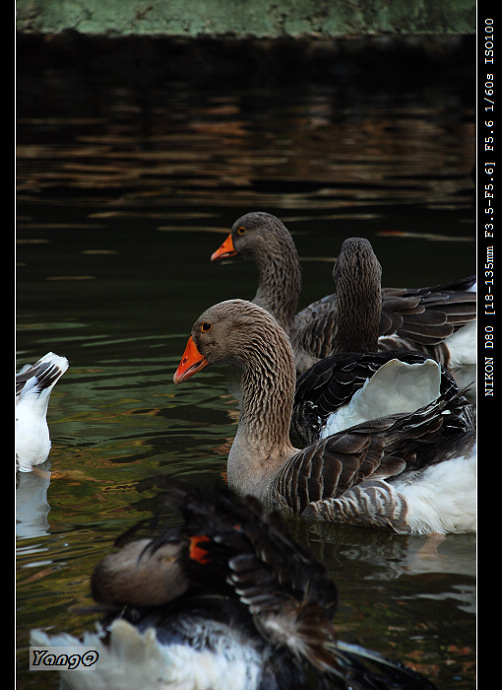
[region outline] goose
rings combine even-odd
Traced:
[[[435,686],[423,676],[372,651],[337,640],[333,619],[338,603],[337,587],[322,564],[291,537],[278,513],[266,513],[258,501],[251,497],[239,498],[224,488],[208,490],[173,487],[165,501],[174,514],[160,527],[158,515],[146,525],[146,537],[137,538],[140,524],[118,539],[119,550],[108,554],[98,563],[91,576],[91,591],[98,611],[106,613],[96,632],[86,632],[80,640],[69,634],[49,635],[42,630],[31,630],[31,647],[72,648],[75,660],[80,649],[94,652],[87,659],[93,670],[60,670],[63,689],[91,690],[217,690],[299,690],[308,688],[434,690]]]
[[[340,318],[337,293],[327,295],[296,313],[301,289],[300,260],[290,232],[277,216],[263,212],[250,212],[236,220],[229,235],[223,243],[211,256],[211,261],[219,261],[236,256],[255,261],[259,274],[258,289],[252,301],[272,313],[292,340],[298,374],[302,373],[318,360],[333,354],[333,340]],[[383,288],[379,325],[379,335],[399,335],[399,349],[420,349],[416,344],[439,347],[455,333],[476,319],[475,275],[446,284],[423,288]],[[467,341],[472,344],[472,337],[468,335]]]
[[[338,317],[332,341],[332,354],[347,352],[373,352],[385,350],[421,351],[434,359],[452,372],[456,379],[461,378],[461,388],[471,384],[475,378],[476,350],[476,292],[453,293],[446,316],[443,294],[421,290],[421,306],[417,313],[408,313],[406,322],[399,329],[389,323],[385,328],[381,328],[384,315],[381,282],[382,269],[369,241],[365,238],[353,237],[343,241],[339,256],[334,266],[333,273],[336,288]]]
[[[240,494],[251,494],[271,509],[277,508],[317,518],[366,526],[384,527],[398,533],[435,534],[475,530],[475,432],[465,428],[458,411],[469,403],[461,394],[449,400],[441,398],[409,415],[403,413],[375,419],[320,440],[299,451],[291,443],[289,433],[296,380],[293,352],[286,333],[266,310],[245,300],[226,300],[207,309],[195,322],[179,365],[173,377],[174,384],[182,383],[211,364],[234,364],[242,369],[242,403],[238,426],[227,460],[227,478],[230,487]]]
[[[50,436],[46,417],[50,396],[55,385],[68,368],[70,364],[66,358],[50,352],[32,365],[25,365],[16,376],[16,462],[19,470],[25,472],[47,460],[51,446]]]
[[[445,367],[454,364],[453,373],[467,389],[466,393],[471,400],[475,393],[471,385],[475,377],[475,337],[473,331],[475,321],[466,325],[446,341],[435,343],[424,338],[422,343],[412,342],[397,335],[387,336],[378,335],[382,312],[381,281],[381,267],[368,241],[363,238],[350,238],[344,241],[334,269],[334,276],[338,297],[338,321],[333,340],[334,355],[318,362],[300,376],[297,383],[292,419],[291,434],[296,441],[304,445],[358,423],[397,412],[411,412],[425,405],[443,393],[453,394],[457,386],[452,376]],[[435,312],[433,296],[427,313],[417,314],[418,323],[424,318],[436,328],[444,328],[443,314]],[[470,417],[471,411],[466,409],[463,414]],[[469,369],[471,379],[467,380]]]

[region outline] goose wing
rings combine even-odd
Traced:
[[[177,488],[170,491],[168,502],[177,504],[183,520],[179,535],[190,547],[179,552],[184,577],[191,588],[204,593],[223,596],[240,602],[249,613],[259,634],[275,647],[293,654],[295,659],[312,664],[317,671],[324,673],[337,669],[335,654],[335,635],[332,621],[337,603],[337,588],[322,564],[317,561],[290,536],[281,517],[275,512],[267,513],[257,499],[250,497],[240,500],[228,491],[189,491]],[[169,524],[148,546],[149,557],[171,545],[173,539],[172,528]]]
[[[406,342],[421,346],[437,346],[459,328],[476,319],[476,293],[474,289],[476,277],[471,276],[451,282],[426,288],[382,288],[382,312],[379,330],[380,336],[399,336],[398,347],[403,348]],[[300,372],[312,365],[315,359],[321,359],[330,355],[336,328],[338,310],[336,294],[331,294],[309,305],[295,315],[293,342],[294,350],[310,354],[310,358],[305,356]],[[396,347],[396,343],[390,342],[387,347]]]
[[[319,361],[297,379],[291,425],[291,436],[294,442],[304,446],[317,441],[321,430],[330,416],[349,403],[354,395],[381,367],[395,358],[408,365],[423,364],[429,358],[424,353],[400,350],[388,350],[371,353],[345,353],[332,356]],[[458,393],[458,387],[453,376],[441,365],[440,394],[448,401]],[[472,423],[469,414],[463,406],[459,411],[462,422],[467,429]]]
[[[321,564],[314,561],[310,553],[298,545],[289,534],[279,513],[266,511],[257,499],[249,496],[241,500],[226,490],[210,492],[177,490],[176,500],[182,499],[180,510],[184,521],[182,532],[191,545],[190,557],[192,564],[190,575],[198,586],[207,587],[206,571],[213,570],[218,574],[218,583],[227,582],[254,613],[260,613],[291,599],[314,602],[333,615],[337,600],[336,588]],[[164,543],[162,537],[152,545],[153,550]]]
[[[445,435],[459,432],[448,427],[448,421],[452,408],[469,404],[464,397],[456,396],[448,401],[442,397],[411,414],[398,414],[380,418],[361,424],[318,441],[297,452],[277,473],[274,485],[274,497],[282,506],[290,508],[295,512],[302,513],[308,505],[326,498],[337,498],[367,479],[386,479],[435,461],[438,444]]]
[[[394,334],[417,345],[430,346],[437,345],[454,332],[476,318],[476,292],[471,290],[475,283],[475,275],[467,278],[442,285],[425,288],[411,289],[389,288],[383,290],[382,314],[380,325],[380,336],[388,336]]]

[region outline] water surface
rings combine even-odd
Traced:
[[[54,674],[27,672],[28,634],[33,627],[79,634],[98,618],[73,611],[89,603],[89,576],[96,562],[112,548],[114,538],[137,520],[154,512],[164,483],[173,475],[189,484],[221,484],[224,480],[226,458],[238,421],[238,405],[227,390],[225,372],[214,367],[175,389],[172,379],[194,320],[210,304],[232,297],[252,298],[256,287],[256,267],[239,261],[213,265],[208,259],[240,214],[261,209],[279,215],[293,233],[302,261],[304,287],[300,307],[332,290],[332,263],[344,238],[355,235],[368,236],[383,265],[383,285],[423,286],[475,273],[475,217],[474,196],[475,132],[473,103],[455,81],[388,94],[384,86],[366,93],[319,84],[302,89],[195,89],[182,84],[157,85],[146,98],[128,85],[102,83],[96,74],[81,80],[69,71],[48,71],[36,85],[21,79],[18,111],[17,368],[52,350],[69,358],[70,367],[53,392],[48,416],[54,448],[42,472],[19,475],[17,490],[17,574],[18,688],[56,689]],[[306,523],[292,518],[291,528],[327,565],[341,592],[337,624],[340,637],[376,650],[426,673],[443,690],[473,688],[475,680],[475,537],[469,534],[440,538],[404,537],[371,530]]]

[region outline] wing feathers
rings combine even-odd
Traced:
[[[444,436],[458,432],[457,428],[447,426],[453,410],[468,403],[461,393],[449,399],[443,397],[411,414],[397,414],[372,420],[311,444],[295,454],[277,474],[274,489],[276,499],[285,503],[296,512],[303,512],[308,504],[327,498],[337,498],[353,487],[368,479],[394,477],[407,470],[414,469],[435,462],[439,445]]]
[[[382,288],[382,312],[379,332],[381,336],[397,335],[423,346],[433,346],[438,344],[460,327],[476,318],[476,293],[471,291],[477,277],[469,277],[441,285],[425,288],[408,289],[402,288]],[[294,345],[307,351],[314,357],[319,359],[329,356],[331,349],[331,343],[336,331],[337,307],[337,295],[333,294],[311,304],[296,315],[294,330]]]

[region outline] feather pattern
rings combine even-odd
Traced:
[[[382,477],[388,479],[435,462],[440,444],[450,437],[448,422],[452,409],[461,399],[458,395],[448,400],[441,398],[411,414],[403,413],[375,419],[366,424],[357,425],[337,434],[310,444],[307,448],[295,454],[277,474],[276,491],[295,512],[303,512],[308,504],[317,502],[327,497],[337,498],[356,485],[370,478]],[[458,437],[455,429],[453,437]]]
[[[332,417],[342,409],[348,408],[356,393],[365,387],[373,377],[383,366],[396,362],[405,367],[418,367],[416,375],[413,370],[403,383],[394,373],[393,387],[386,382],[380,396],[383,402],[378,408],[388,408],[387,414],[405,411],[412,412],[416,409],[427,404],[440,395],[447,401],[458,394],[458,387],[452,375],[440,364],[436,365],[438,369],[437,378],[439,384],[437,394],[428,400],[422,402],[416,391],[425,378],[422,366],[431,361],[427,355],[414,351],[385,351],[362,353],[343,353],[326,358],[318,362],[298,378],[296,385],[290,433],[295,442],[304,446],[317,440]],[[456,423],[459,430],[468,430],[473,426],[469,408],[460,406],[451,417],[451,423]]]
[[[391,482],[378,479],[366,480],[351,488],[338,498],[331,497],[310,503],[304,511],[305,517],[362,526],[375,526],[386,528],[402,534],[431,532],[438,533],[465,531],[465,525],[470,525],[473,530],[476,524],[476,510],[472,495],[476,485],[475,463],[471,459],[476,455],[476,434],[471,430],[461,441],[461,447],[457,449],[458,439],[454,437],[442,444],[443,462],[415,469]],[[445,470],[449,477],[445,483]]]
[[[387,292],[389,299],[384,309],[382,304],[381,267],[368,239],[354,237],[344,241],[333,272],[338,299],[337,329],[333,339],[332,353],[375,351],[393,349],[419,350],[435,358],[446,367],[449,367],[450,351],[447,340],[462,326],[474,324],[476,316],[476,293],[472,291],[473,280],[457,281],[447,286],[403,291],[391,290]],[[470,285],[466,291],[458,292],[453,289],[460,285]]]

